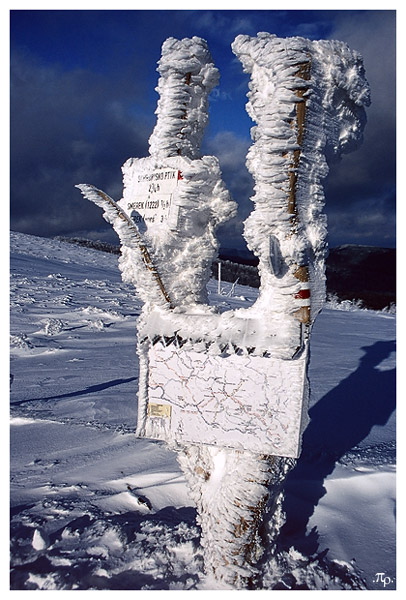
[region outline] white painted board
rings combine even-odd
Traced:
[[[149,167],[145,160],[132,163],[127,169],[126,178],[126,186],[124,198],[120,203],[124,209],[142,231],[147,229],[151,231],[158,225],[166,224],[171,229],[177,229],[177,217],[178,209],[174,202],[174,198],[179,181],[182,177],[180,169],[171,167],[157,168]]]

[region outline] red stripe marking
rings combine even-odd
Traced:
[[[310,290],[308,289],[301,289],[295,296],[296,299],[306,299],[310,298]]]

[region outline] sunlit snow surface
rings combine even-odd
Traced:
[[[132,289],[121,281],[116,256],[57,241],[14,233],[11,242],[11,589],[215,589],[216,584],[205,579],[195,511],[174,454],[158,442],[136,439],[133,434],[137,416],[137,363],[135,329],[140,305]],[[302,457],[286,481],[285,511],[287,516],[277,556],[265,556],[261,571],[261,586],[265,589],[395,589],[395,317],[389,314],[358,310],[348,311],[326,308],[317,319],[312,337],[310,370],[311,396],[310,424],[305,432]],[[223,309],[248,307],[257,297],[257,290],[238,285],[230,298],[231,284],[224,283],[221,297],[217,293],[217,282],[209,282],[209,299]]]

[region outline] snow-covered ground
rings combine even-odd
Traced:
[[[205,580],[196,514],[175,455],[159,442],[135,439],[138,370],[135,331],[140,305],[132,289],[121,281],[116,256],[54,240],[13,233],[11,237],[11,589],[182,590],[213,589],[213,583]],[[311,394],[310,424],[305,432],[302,456],[285,483],[286,524],[281,532],[278,556],[266,556],[262,566],[263,589],[348,589],[395,590],[395,315],[357,309],[344,311],[331,306],[324,309],[316,322],[312,336],[310,372]],[[225,308],[247,307],[257,298],[257,290],[237,285],[231,296],[231,284],[224,283],[222,296],[217,294],[217,281],[209,282],[210,301]]]

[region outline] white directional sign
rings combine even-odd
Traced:
[[[145,165],[142,170],[137,169],[137,163],[133,163],[131,171],[131,177],[127,177],[124,199],[120,204],[142,231],[146,229],[150,230],[157,225],[165,223],[171,229],[177,229],[178,208],[173,202],[178,183],[183,178],[180,169],[174,168],[162,168],[145,171]]]

